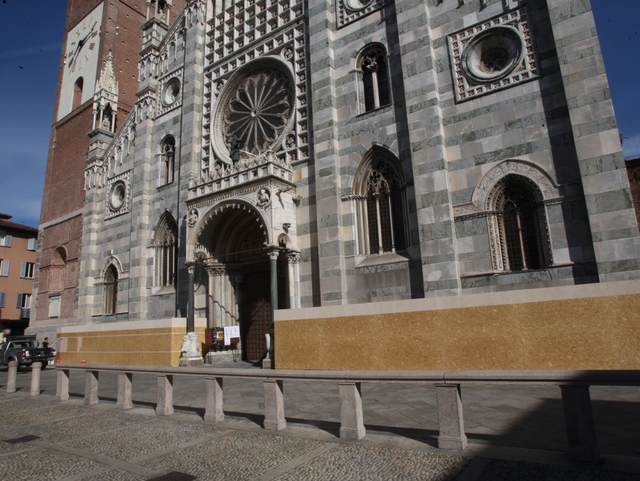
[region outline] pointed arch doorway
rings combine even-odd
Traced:
[[[196,250],[202,249],[207,255],[202,259],[208,276],[207,289],[207,326],[212,328],[236,325],[240,325],[242,356],[243,360],[252,361],[259,361],[264,358],[267,352],[266,335],[272,327],[272,315],[271,288],[272,270],[269,253],[274,251],[278,256],[276,271],[278,304],[284,307],[286,299],[285,279],[286,275],[286,264],[283,253],[273,246],[269,246],[268,232],[261,216],[252,206],[238,203],[229,203],[215,209],[198,236]]]

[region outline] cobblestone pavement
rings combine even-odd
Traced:
[[[155,416],[156,381],[154,376],[135,375],[133,388],[134,410],[115,410],[116,375],[100,374],[99,405],[83,406],[83,374],[71,372],[69,402],[55,402],[55,370],[42,372],[41,396],[29,397],[29,371],[18,372],[18,393],[5,395],[6,371],[0,371],[0,479],[9,481],[82,480],[323,480],[436,480],[440,481],[547,480],[640,481],[640,390],[636,388],[591,388],[597,432],[605,461],[597,466],[570,462],[565,458],[566,438],[558,388],[463,387],[466,428],[470,446],[465,452],[437,450],[437,420],[435,394],[423,386],[398,384],[362,384],[367,436],[357,443],[339,440],[339,400],[337,387],[330,383],[306,382],[285,382],[287,428],[277,433],[262,430],[262,382],[251,380],[225,380],[225,421],[217,424],[203,423],[204,387],[200,379],[176,377],[174,385],[174,416]]]

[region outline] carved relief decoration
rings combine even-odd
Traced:
[[[206,207],[221,201],[236,198],[244,199],[253,205],[256,205],[258,192],[263,189],[270,193],[273,192],[284,191],[291,192],[292,197],[295,197],[295,188],[288,184],[276,178],[271,177],[263,180],[257,183],[252,183],[244,185],[240,185],[231,189],[210,192],[206,191],[203,196],[191,198],[188,202],[188,208],[195,207],[202,211]]]
[[[299,263],[301,258],[300,253],[301,252],[295,251],[289,251],[286,256],[288,264],[297,264]]]
[[[285,75],[278,71],[269,69],[261,71],[244,78],[236,88],[224,109],[222,117],[222,134],[225,145],[230,152],[246,151],[253,155],[257,155],[275,147],[289,121],[291,114],[293,97],[289,81]]]
[[[189,211],[187,224],[188,223],[189,227],[194,227],[196,224],[199,218],[199,211],[195,208],[191,208]]]
[[[222,9],[215,3],[213,12],[208,12],[207,44],[204,86],[204,116],[202,130],[202,152],[200,177],[194,180],[197,186],[222,178],[222,183],[208,186],[207,191],[214,191],[252,180],[255,174],[265,175],[264,169],[254,167],[269,164],[270,174],[287,178],[292,165],[308,160],[307,68],[306,60],[304,3],[300,0],[242,0],[234,3],[225,3]]]
[[[159,88],[160,93],[156,110],[156,118],[181,106],[182,104],[182,96],[181,92],[183,79],[183,67],[158,80]]]
[[[387,0],[336,0],[338,27],[339,28],[349,24],[383,7],[387,3]]]
[[[524,161],[509,160],[501,163],[489,171],[480,181],[474,190],[471,203],[462,205],[454,206],[454,221],[460,222],[472,219],[486,218],[490,243],[493,269],[498,272],[506,270],[505,261],[506,256],[505,243],[500,225],[502,213],[495,209],[501,204],[506,178],[515,175],[521,183],[527,185],[529,190],[534,193],[540,214],[538,218],[540,223],[538,230],[541,236],[544,266],[553,264],[552,242],[546,219],[546,204],[555,203],[561,201],[562,197],[558,188],[553,181],[542,169],[535,165]]]
[[[540,76],[536,54],[527,16],[526,7],[522,7],[463,30],[448,36],[450,58],[453,71],[455,96],[457,103],[532,80]]]
[[[215,205],[202,215],[201,219],[195,227],[193,234],[189,234],[189,238],[193,239],[193,252],[197,252],[204,253],[208,259],[214,255],[210,248],[210,243],[213,236],[213,232],[221,215],[225,213],[229,210],[237,210],[245,215],[254,216],[257,224],[255,228],[259,231],[262,245],[267,245],[269,237],[269,229],[264,218],[258,212],[254,207],[244,200],[238,199],[227,201],[223,201]]]
[[[114,255],[110,255],[105,262],[100,272],[98,277],[94,277],[95,285],[100,285],[105,278],[108,268],[113,265],[117,272],[119,280],[129,278],[129,271],[125,271],[122,263],[118,257]]]
[[[89,163],[85,169],[85,190],[89,191],[94,188],[99,188],[103,187],[109,178],[119,175],[121,169],[127,158],[132,151],[132,147],[135,139],[135,113],[131,112],[120,127],[111,143],[95,142],[91,143],[89,149],[89,156],[92,157],[93,150],[104,150],[104,155],[99,157]]]
[[[471,203],[462,205],[454,206],[454,217],[458,220],[465,220],[460,218],[474,215],[490,210],[491,198],[490,194],[500,180],[510,174],[516,174],[527,179],[541,192],[543,197],[542,201],[548,203],[560,199],[561,195],[559,189],[554,182],[542,169],[535,165],[524,161],[512,160],[507,160],[499,164],[484,175],[474,190]]]
[[[109,219],[129,212],[130,208],[130,171],[127,171],[110,179],[107,188],[105,191],[106,195],[105,204],[105,219]]]
[[[266,208],[270,203],[271,199],[269,190],[265,188],[262,188],[257,192],[256,197],[256,205],[261,208]]]
[[[212,150],[217,162],[233,165],[242,160],[251,160],[271,152],[277,152],[283,143],[284,139],[293,127],[295,98],[294,81],[290,66],[279,57],[268,56],[253,61],[237,70],[226,82],[217,99],[214,118],[211,126]]]
[[[507,256],[507,241],[504,236],[505,232],[501,227],[503,212],[495,210],[500,206],[504,204],[507,182],[524,184],[526,189],[533,194],[536,203],[534,207],[537,211],[537,225],[536,231],[539,238],[541,248],[541,265],[548,266],[553,264],[552,243],[547,221],[546,208],[544,202],[544,195],[538,185],[530,178],[518,175],[515,179],[508,181],[506,176],[500,178],[490,191],[487,197],[488,208],[495,209],[488,217],[491,251],[494,270],[500,271],[506,270]]]

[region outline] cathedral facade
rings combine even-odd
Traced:
[[[58,123],[73,119],[75,109],[91,106],[90,125],[77,125],[74,136],[89,136],[82,167],[84,202],[73,219],[80,245],[67,308],[74,312],[63,321],[46,314],[57,267],[45,265],[47,252],[65,252],[41,236],[39,291],[32,329],[62,338],[60,353],[64,360],[151,364],[177,364],[185,329],[203,335],[204,329],[239,325],[243,358],[254,361],[264,358],[275,309],[291,309],[290,319],[306,308],[479,295],[508,295],[516,291],[635,280],[640,277],[638,229],[594,21],[587,2],[574,0],[148,0],[140,3],[139,54],[124,63],[117,40],[107,49],[109,35],[125,35],[102,2],[94,2],[68,30],[67,39],[80,32],[63,55],[78,71],[61,73]],[[93,69],[96,86],[83,101],[83,85],[82,68]],[[122,85],[136,80],[135,99],[123,102]],[[80,66],[92,38],[102,41]],[[280,339],[275,331],[276,366]]]

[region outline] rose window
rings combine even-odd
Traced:
[[[114,212],[118,211],[123,205],[125,201],[126,189],[124,182],[120,181],[114,184],[111,188],[108,200],[109,204],[109,208]]]
[[[496,26],[481,32],[468,42],[462,54],[462,68],[468,77],[477,83],[491,82],[504,77],[508,75],[521,64],[525,47],[519,32],[513,28],[502,26]]]
[[[283,73],[272,70],[265,70],[251,75],[242,80],[229,99],[223,119],[223,134],[224,142],[229,152],[242,151],[257,155],[271,148],[281,137],[289,122],[292,109],[292,90],[287,78]]]
[[[505,49],[499,48],[495,48],[482,55],[481,61],[480,63],[483,70],[490,73],[498,72],[502,70],[507,66],[509,59],[509,53]]]
[[[344,0],[344,5],[349,9],[353,11],[357,11],[361,10],[365,8],[372,3],[372,0]]]

